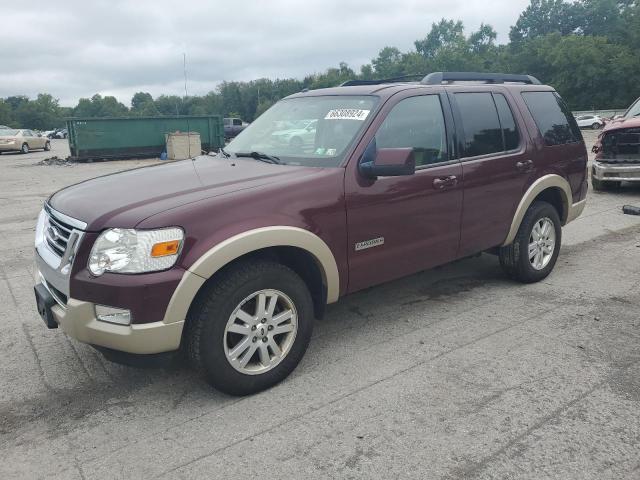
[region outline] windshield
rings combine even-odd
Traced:
[[[0,131],[0,136],[15,136],[17,135],[19,131],[14,129],[3,129],[1,130]]]
[[[636,117],[640,116],[640,99],[638,99],[629,109],[625,114],[625,118],[629,118]]]
[[[340,164],[347,149],[361,130],[377,102],[377,97],[369,96],[320,96],[316,97],[301,97],[283,100],[277,103],[252,123],[224,149],[230,154],[257,152],[275,157],[283,164],[323,167],[334,167]]]

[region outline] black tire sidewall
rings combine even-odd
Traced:
[[[551,205],[545,202],[536,202],[531,206],[524,219],[517,239],[518,243],[519,253],[518,258],[519,268],[525,281],[532,282],[540,281],[548,276],[555,266],[561,247],[562,231],[560,218],[555,208]],[[537,270],[532,266],[528,256],[529,239],[534,225],[538,221],[545,217],[551,219],[556,235],[553,255],[548,264],[542,270]]]
[[[264,269],[259,276],[237,285],[233,285],[227,295],[219,295],[206,310],[216,312],[211,317],[199,319],[203,322],[199,348],[201,364],[210,382],[221,391],[237,395],[243,395],[257,392],[276,384],[285,378],[294,370],[306,351],[313,328],[313,307],[310,293],[302,280],[291,270],[274,265],[274,267]],[[223,342],[226,324],[231,313],[245,298],[262,289],[274,289],[285,293],[291,300],[296,308],[298,327],[294,343],[286,357],[273,369],[263,374],[249,375],[237,371],[228,361],[225,354]]]
[[[30,153],[29,152],[29,149],[28,144],[24,143],[23,144],[21,147],[21,153],[26,154]]]

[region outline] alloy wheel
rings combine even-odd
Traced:
[[[556,236],[555,227],[551,219],[545,217],[536,221],[530,234],[528,250],[528,258],[533,268],[537,270],[542,270],[548,265],[554,253],[556,240]]]
[[[295,340],[298,327],[297,316],[297,311],[293,302],[286,294],[278,290],[266,289],[255,292],[242,300],[229,317],[225,328],[223,340],[225,354],[228,362],[238,371],[244,374],[253,375],[265,373],[277,366],[288,354]]]

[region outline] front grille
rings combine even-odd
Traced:
[[[605,135],[602,141],[603,156],[607,158],[607,163],[636,163],[640,161],[640,128],[631,128],[629,129],[615,130]]]
[[[47,220],[45,226],[45,236],[48,246],[62,258],[67,249],[68,244],[73,228],[72,226],[53,216],[51,212],[47,210]]]

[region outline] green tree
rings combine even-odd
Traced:
[[[382,49],[376,58],[371,61],[376,75],[380,78],[390,78],[399,76],[404,73],[401,65],[402,57],[400,50],[395,47],[389,47],[387,46]]]
[[[13,117],[13,113],[11,105],[4,100],[5,99],[0,99],[0,125],[13,126],[14,121]]]

